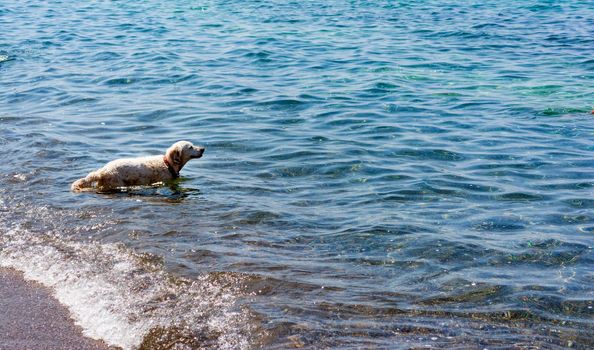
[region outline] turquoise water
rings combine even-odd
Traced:
[[[158,349],[177,342],[180,348],[465,348],[592,348],[594,327],[594,114],[594,3],[590,1],[164,1],[76,2],[2,1],[0,13],[0,264],[24,271],[27,277],[52,287],[87,335],[127,349],[143,346]],[[69,183],[115,158],[160,153],[181,138],[207,147],[204,158],[188,163],[175,185],[131,190],[113,194],[72,194]]]

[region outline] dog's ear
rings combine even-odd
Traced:
[[[174,165],[181,165],[181,152],[178,148],[174,149],[170,152],[170,156],[171,160]]]

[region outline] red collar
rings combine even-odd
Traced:
[[[163,156],[163,160],[169,171],[173,179],[175,179],[179,177],[179,174],[173,167],[169,162],[166,157],[167,156]]]

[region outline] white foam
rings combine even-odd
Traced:
[[[53,289],[58,300],[69,309],[76,323],[82,327],[86,336],[104,340],[107,344],[129,349],[136,349],[151,328],[158,326],[166,327],[180,323],[194,327],[207,327],[206,331],[222,334],[216,341],[218,348],[247,348],[250,342],[239,328],[245,327],[245,315],[232,309],[237,295],[227,286],[216,285],[205,278],[194,281],[173,280],[158,266],[152,265],[120,244],[80,243],[55,235],[39,235],[16,226],[0,236],[0,266],[13,268],[24,272],[25,278],[39,282]]]

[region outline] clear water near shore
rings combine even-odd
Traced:
[[[592,348],[594,327],[594,119],[590,112],[594,107],[594,7],[591,2],[321,1],[165,1],[140,2],[2,2],[0,12],[0,263],[53,288],[87,335],[124,348],[159,348],[177,342],[189,348],[451,348]],[[69,193],[69,183],[108,161],[120,157],[162,153],[172,142],[185,138],[208,148],[203,158],[188,164],[175,186],[139,189],[108,195]]]

